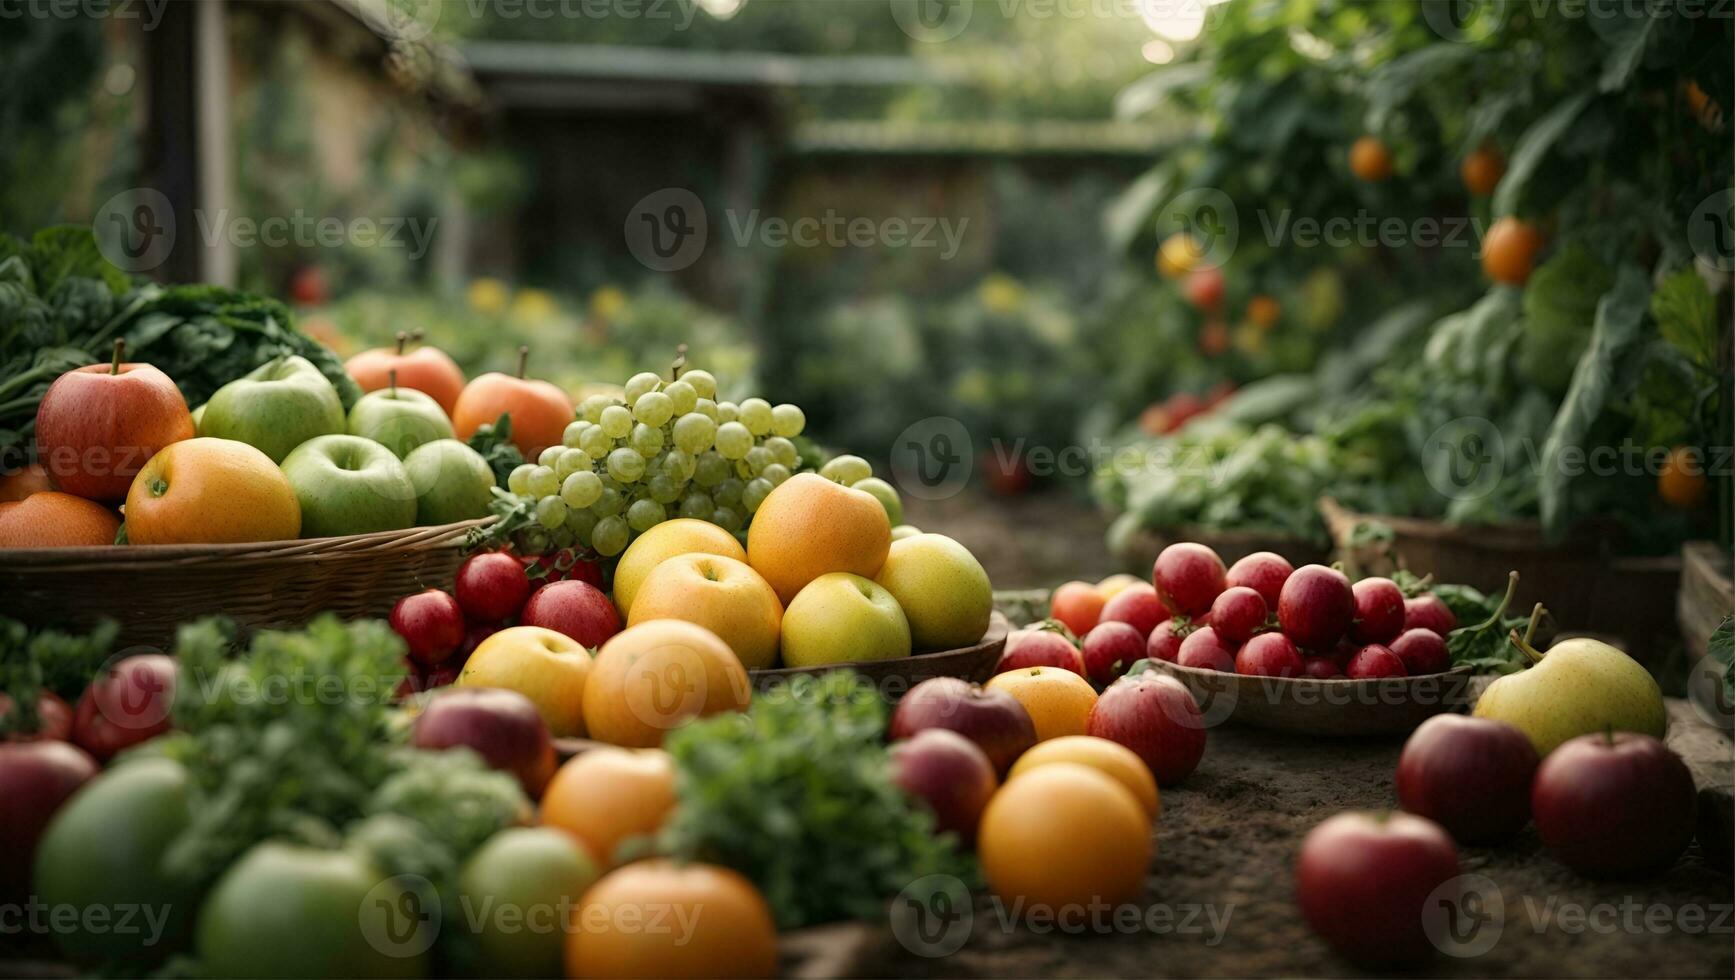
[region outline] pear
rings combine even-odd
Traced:
[[[1527,735],[1541,757],[1564,742],[1580,735],[1610,730],[1635,732],[1662,738],[1666,727],[1666,711],[1660,687],[1648,671],[1619,648],[1590,638],[1573,638],[1556,643],[1546,654],[1537,652],[1514,632],[1511,639],[1535,664],[1528,669],[1499,678],[1489,685],[1475,706],[1473,715],[1512,723]]]

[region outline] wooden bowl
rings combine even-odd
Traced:
[[[1164,661],[1151,661],[1151,668],[1180,680],[1193,693],[1208,725],[1230,720],[1256,727],[1312,736],[1405,735],[1431,715],[1458,710],[1469,703],[1470,667],[1458,667],[1446,672],[1401,678],[1347,679],[1282,678],[1243,675],[1200,668],[1191,668]]]

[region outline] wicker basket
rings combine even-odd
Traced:
[[[86,629],[105,617],[121,623],[120,644],[168,647],[179,624],[201,616],[221,613],[247,629],[295,627],[328,610],[346,618],[386,615],[399,597],[426,587],[451,587],[466,531],[495,519],[491,517],[447,525],[340,537],[244,544],[95,547],[0,550],[0,613],[36,625]]]

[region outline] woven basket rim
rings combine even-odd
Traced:
[[[443,546],[473,529],[493,522],[498,518],[492,516],[447,524],[333,537],[216,544],[89,546],[53,548],[0,548],[0,567],[10,572],[34,569],[75,570],[81,568],[143,568],[155,565],[184,567],[211,563],[262,560],[290,563],[311,562],[338,556],[379,555]]]

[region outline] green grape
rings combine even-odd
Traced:
[[[674,402],[665,392],[652,391],[640,396],[633,406],[633,416],[638,422],[658,428],[669,421],[674,415]]]
[[[628,438],[628,445],[634,450],[647,457],[654,455],[661,450],[664,444],[663,429],[641,422],[635,424]]]
[[[730,462],[714,450],[708,450],[698,455],[695,466],[694,481],[702,487],[710,488],[715,487],[728,477],[730,470]]]
[[[830,460],[821,467],[819,475],[825,478],[849,486],[872,475],[872,466],[859,456],[851,455],[840,455]]]
[[[537,459],[537,464],[551,468],[554,468],[561,452],[564,451],[564,446],[558,445],[546,447],[540,454]]]
[[[609,396],[597,394],[586,397],[580,405],[579,410],[582,419],[593,424],[599,423],[603,410],[614,402]]]
[[[765,467],[760,476],[769,482],[775,487],[786,481],[792,474],[791,469],[779,462],[774,462]]]
[[[805,428],[805,415],[802,409],[794,404],[784,403],[773,407],[772,431],[777,437],[792,438],[800,434]]]
[[[735,477],[730,477],[717,485],[712,491],[712,496],[715,503],[720,506],[727,507],[734,506],[740,502],[745,482]]]
[[[637,400],[644,394],[655,391],[661,386],[661,379],[657,374],[650,372],[641,372],[631,377],[624,386],[624,394],[627,404],[636,404]]]
[[[792,469],[799,465],[799,451],[795,445],[790,439],[778,436],[773,436],[762,441],[761,445],[771,452],[774,461]]]
[[[600,425],[589,426],[581,435],[579,448],[586,452],[594,459],[603,457],[613,448],[614,442],[606,433]]]
[[[612,517],[621,513],[625,506],[624,496],[617,487],[605,486],[591,506],[591,510],[600,518]]]
[[[742,505],[748,513],[756,512],[760,505],[773,489],[773,484],[762,478],[749,481],[743,489],[741,500]]]
[[[593,423],[580,419],[569,424],[563,432],[562,445],[567,448],[580,448],[580,437],[585,429],[590,428]]]
[[[617,405],[611,405],[603,411],[600,426],[601,430],[611,439],[621,439],[627,436],[633,423],[633,415],[625,406]]]
[[[681,375],[679,379],[690,385],[700,398],[709,399],[715,398],[717,387],[716,379],[710,372],[702,370],[688,370]]]
[[[575,540],[575,535],[563,524],[560,528],[553,529],[550,533],[551,546],[555,549],[571,548]]]
[[[744,481],[754,479],[758,475],[754,473],[746,460],[742,459],[734,462],[733,467],[736,476]]]
[[[570,476],[581,471],[590,471],[593,467],[593,460],[591,456],[581,449],[563,449],[557,459],[554,468],[557,477],[564,481]]]
[[[670,399],[673,405],[673,411],[675,415],[681,415],[693,411],[698,398],[698,394],[691,384],[684,380],[677,380],[669,384],[664,388],[664,392]]]
[[[731,532],[739,531],[743,525],[743,520],[739,512],[729,507],[717,507],[710,516],[711,522]]]
[[[508,476],[507,487],[510,492],[517,495],[529,495],[529,486],[528,482],[530,474],[536,469],[536,465],[531,463],[524,463],[514,468]]]
[[[689,453],[700,453],[712,447],[717,429],[717,422],[698,412],[692,412],[681,416],[676,420],[673,429],[673,440],[676,447]]]
[[[666,474],[658,474],[646,481],[646,490],[650,498],[659,504],[670,504],[681,498],[682,492],[682,486]]]
[[[771,405],[764,399],[755,397],[744,400],[738,407],[739,419],[755,437],[766,435],[772,431],[773,421],[773,413]]]
[[[668,451],[661,459],[661,472],[680,486],[692,481],[696,471],[697,459],[693,454],[676,449]]]
[[[598,521],[592,531],[592,547],[601,555],[608,557],[618,554],[625,549],[631,534],[626,520],[618,516],[607,516]]]
[[[715,508],[714,503],[710,495],[702,491],[695,490],[688,493],[682,498],[680,509],[680,517],[695,519],[707,519]]]
[[[742,460],[747,464],[752,475],[757,476],[761,474],[765,467],[777,461],[774,453],[764,445],[751,447]]]
[[[700,397],[696,402],[693,411],[705,416],[714,422],[719,421],[719,414],[716,402],[708,398]]]
[[[551,495],[540,498],[536,505],[536,519],[540,525],[551,530],[563,526],[567,517],[568,507],[564,500],[557,495]]]
[[[614,479],[625,484],[636,483],[644,474],[647,463],[645,457],[633,449],[624,447],[611,451],[606,460],[607,470]]]
[[[636,500],[627,510],[627,523],[630,528],[641,533],[662,522],[667,516],[661,504],[649,499]]]
[[[739,413],[738,406],[732,402],[723,401],[717,403],[717,415],[718,421],[724,423],[738,420]]]
[[[526,482],[527,494],[539,498],[558,494],[560,482],[552,468],[545,465],[536,465],[529,474]]]
[[[731,421],[719,426],[715,440],[716,449],[728,460],[741,460],[753,446],[753,439],[751,433],[743,423]]]
[[[539,554],[548,550],[550,537],[546,529],[535,525],[531,525],[517,532],[515,537],[520,551],[525,554]]]
[[[560,495],[571,508],[588,508],[596,502],[605,490],[599,477],[587,467],[569,475],[562,483]]]
[[[574,534],[580,544],[589,547],[591,542],[591,534],[596,524],[600,518],[587,508],[569,508],[565,527]]]

